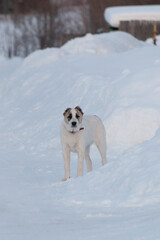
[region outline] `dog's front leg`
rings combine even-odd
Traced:
[[[84,156],[84,151],[79,151],[78,154],[78,163],[77,176],[82,176],[83,174],[83,170]]]
[[[62,181],[66,181],[69,177],[70,179],[70,151],[66,146],[64,149],[63,147],[63,152],[64,164],[65,172],[65,176],[62,180]]]

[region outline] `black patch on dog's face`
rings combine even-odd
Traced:
[[[76,113],[76,118],[79,119],[81,117],[77,114]]]
[[[64,118],[66,123],[70,123],[73,117],[71,110],[73,110],[71,108],[67,108],[64,113],[63,112]]]
[[[70,113],[67,117],[67,118],[69,122],[72,118],[72,113]]]

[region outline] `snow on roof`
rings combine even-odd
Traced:
[[[128,6],[112,7],[106,8],[104,14],[105,19],[110,26],[118,28],[119,27],[120,21],[131,20],[145,20],[160,21],[160,5],[145,5],[141,6]]]

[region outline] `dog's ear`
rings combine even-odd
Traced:
[[[64,111],[63,116],[65,116],[71,109],[72,108],[68,108]]]
[[[82,110],[79,106],[76,106],[75,109],[79,111],[82,115],[84,114]]]

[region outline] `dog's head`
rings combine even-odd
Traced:
[[[79,106],[78,106],[74,108],[68,108],[64,111],[63,116],[64,114],[64,119],[65,125],[68,131],[74,133],[79,131],[80,130],[83,116],[83,112]]]

